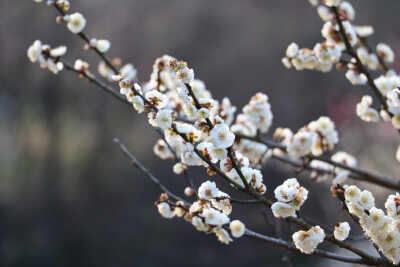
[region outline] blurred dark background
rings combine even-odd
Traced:
[[[53,46],[66,44],[68,48],[66,59],[73,62],[77,57],[89,61],[93,70],[97,69],[98,58],[92,53],[84,52],[82,40],[68,32],[65,25],[55,24],[56,11],[34,1],[0,0],[0,266],[271,266],[285,266],[281,259],[284,254],[279,248],[254,240],[242,238],[227,246],[219,243],[215,237],[198,232],[182,219],[163,220],[153,203],[161,192],[133,167],[112,142],[114,137],[120,138],[134,154],[166,184],[182,195],[185,184],[182,176],[172,175],[172,162],[159,160],[151,151],[158,136],[143,116],[65,70],[56,76],[30,63],[26,55],[27,48],[36,38]],[[355,115],[355,106],[363,94],[370,93],[368,87],[352,87],[343,74],[336,71],[326,74],[308,71],[299,72],[285,69],[280,62],[288,44],[295,40],[301,47],[311,47],[322,40],[320,32],[323,24],[315,10],[306,0],[264,1],[260,0],[234,1],[97,0],[71,1],[71,12],[80,11],[88,20],[85,31],[91,37],[108,39],[112,42],[109,57],[120,56],[124,63],[133,63],[138,70],[140,81],[148,80],[154,59],[166,53],[188,62],[217,100],[227,95],[239,110],[258,91],[268,94],[274,114],[274,128],[282,126],[295,130],[322,115],[329,115],[335,121],[342,141],[336,151],[343,149],[358,157],[360,167],[395,178],[398,164],[394,157],[398,142],[397,134],[388,123],[368,124],[360,121]],[[357,0],[351,2],[357,10],[356,25],[372,24],[376,30],[370,44],[383,41],[391,45],[396,54],[400,55],[399,20],[400,1]],[[304,214],[315,217],[332,228],[338,221],[351,220],[340,208],[338,201],[330,196],[329,183],[314,184],[306,173],[300,176],[301,183],[310,190],[309,198],[302,209]],[[243,206],[235,207],[231,217],[243,219],[248,228],[273,236],[272,226],[264,219],[272,215],[261,207]],[[263,170],[269,197],[273,199],[273,189],[284,180],[295,175],[291,167],[270,161]],[[311,256],[291,254],[297,266],[312,266],[322,262]],[[382,206],[390,190],[374,188],[367,184],[359,184],[364,189],[373,189],[378,207]],[[204,168],[191,168],[189,172],[198,185],[208,178]],[[282,237],[291,240],[287,225],[274,220],[283,231]],[[216,177],[217,186],[232,195],[232,189]],[[371,249],[369,244],[359,243],[360,248]],[[361,234],[355,225],[351,234]],[[326,260],[323,265],[337,264]],[[398,59],[394,69],[399,69]],[[324,243],[321,248],[331,248]]]

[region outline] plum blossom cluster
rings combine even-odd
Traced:
[[[340,241],[344,241],[349,235],[350,230],[350,226],[348,222],[340,222],[336,227],[335,225],[334,236],[335,238]]]
[[[277,187],[274,191],[275,197],[278,201],[273,204],[271,208],[273,213],[275,217],[281,217],[285,218],[291,216],[295,216],[296,211],[298,211],[308,197],[308,190],[301,186],[298,182],[296,178],[291,178],[286,180],[283,184]]]
[[[361,102],[357,104],[356,109],[356,113],[363,121],[370,122],[379,122],[381,117],[385,121],[391,121],[392,125],[397,129],[400,129],[400,105],[399,107],[400,100],[399,96],[400,78],[394,71],[390,70],[386,72],[386,74],[380,76],[374,80],[374,84],[379,91],[381,95],[386,97],[386,103],[389,109],[381,109],[380,112],[373,105],[373,101],[372,97],[368,95],[364,95],[361,100]]]
[[[400,101],[399,95],[400,79],[399,75],[393,70],[388,68],[385,64],[394,62],[394,53],[390,46],[382,42],[377,44],[375,53],[367,43],[367,39],[374,33],[373,27],[369,25],[357,26],[353,24],[355,17],[355,10],[349,2],[340,0],[331,0],[323,1],[313,0],[309,3],[317,7],[317,11],[320,17],[325,23],[321,32],[326,41],[316,44],[313,50],[307,48],[299,49],[298,45],[294,43],[290,44],[286,51],[286,57],[282,58],[282,63],[288,68],[294,66],[297,70],[308,69],[312,69],[321,70],[326,72],[331,70],[334,63],[338,70],[344,70],[347,64],[346,78],[354,85],[363,85],[368,83],[381,102],[382,108],[373,106],[373,100],[371,96],[367,95],[363,96],[361,102],[357,104],[356,113],[363,121],[370,122],[378,122],[381,118],[385,121],[391,121],[394,128],[400,130],[400,109],[398,104]],[[385,73],[373,80],[367,77],[369,69],[375,71],[380,67]],[[318,57],[318,51],[321,47],[327,51]],[[318,62],[327,62],[325,65]]]
[[[183,203],[178,201],[173,207],[167,201],[169,197],[165,194],[161,194],[160,200],[163,202],[157,203],[158,212],[164,217],[169,219],[175,216],[181,217],[184,216],[185,220],[189,222],[199,231],[215,234],[220,242],[227,244],[233,241],[230,236],[227,230],[228,224],[232,236],[239,239],[245,232],[245,226],[240,220],[235,220],[231,222],[228,216],[232,210],[232,206],[229,195],[219,190],[216,186],[215,182],[206,181],[199,187],[198,194],[199,200],[195,202],[187,209]]]
[[[321,5],[318,5],[318,1],[312,1],[312,4],[317,7],[318,14],[325,23],[321,32],[326,41],[316,44],[313,50],[307,48],[299,49],[298,45],[294,43],[290,44],[286,51],[286,57],[282,59],[283,64],[289,68],[293,65],[297,70],[308,69],[312,69],[321,70],[326,72],[331,70],[334,63],[339,71],[343,69],[347,63],[346,78],[354,85],[362,85],[369,82],[364,70],[360,67],[359,63],[371,70],[376,70],[385,63],[390,63],[394,62],[394,54],[390,46],[384,43],[378,43],[376,47],[376,54],[366,43],[366,39],[374,33],[373,29],[370,25],[360,26],[353,25],[352,22],[355,18],[355,10],[348,1],[323,1]],[[382,109],[380,113],[373,105],[371,96],[364,96],[361,101],[357,106],[356,111],[357,115],[363,120],[369,122],[378,122],[381,116],[384,120],[391,120],[393,125],[396,129],[400,129],[400,111],[397,104],[399,100],[396,90],[398,90],[400,77],[394,71],[389,69],[385,66],[386,73],[375,79],[374,84],[382,98],[386,100],[387,109]],[[342,60],[343,51],[347,48],[342,32],[350,45],[356,52],[346,51],[351,60]],[[337,14],[334,13],[333,8],[337,8]],[[341,26],[338,22],[338,15],[340,18]],[[318,62],[325,62],[325,64],[318,64]],[[317,52],[321,50],[321,47],[323,52]]]
[[[310,153],[317,156],[322,154],[327,151],[331,151],[338,142],[339,141],[338,134],[335,128],[334,122],[328,117],[322,116],[317,120],[312,122],[298,130],[297,134],[293,134],[291,130],[287,128],[277,128],[274,134],[274,139],[280,142],[287,147],[286,153],[290,158],[297,159]],[[277,153],[282,153],[278,151]]]
[[[125,77],[125,74],[112,75],[112,80],[119,82],[120,93],[125,95],[128,101],[132,102],[135,109],[139,112],[146,112],[151,125],[164,130],[165,140],[158,140],[153,150],[162,159],[174,158],[171,148],[179,155],[183,164],[175,167],[181,169],[183,165],[194,166],[203,166],[208,168],[209,173],[213,174],[212,170],[201,156],[205,157],[213,163],[220,161],[221,169],[237,184],[244,186],[243,179],[257,191],[262,194],[267,190],[260,171],[249,167],[250,160],[237,151],[235,160],[240,163],[240,172],[236,171],[234,164],[227,155],[227,151],[234,145],[235,135],[221,116],[231,121],[235,110],[228,99],[224,99],[220,105],[212,98],[210,93],[206,90],[201,81],[194,80],[193,70],[188,68],[186,62],[179,61],[169,56],[162,56],[154,65],[150,81],[141,87]],[[249,122],[246,126],[254,132],[258,130],[267,131],[271,123],[272,115],[267,96],[259,93],[251,99],[250,103],[243,108],[242,120]],[[194,125],[186,123],[175,121],[178,115],[184,115],[195,120]],[[181,134],[185,136],[190,142],[183,141]],[[264,148],[261,153],[266,152]]]
[[[236,107],[226,97],[220,102],[214,99],[201,80],[195,79],[194,72],[185,62],[166,55],[155,60],[149,81],[142,83],[137,82],[137,71],[132,64],[121,65],[121,59],[114,59],[111,64],[104,56],[111,46],[109,40],[93,38],[89,40],[83,32],[87,21],[81,13],[65,14],[70,6],[68,0],[48,1],[48,5],[56,7],[62,15],[57,18],[58,23],[67,23],[67,28],[85,40],[85,50],[94,50],[102,59],[97,69],[102,77],[118,83],[120,92],[138,113],[146,113],[149,124],[158,129],[162,136],[156,143],[152,151],[162,159],[174,159],[178,162],[173,167],[174,174],[186,173],[188,166],[204,166],[211,177],[217,172],[236,188],[255,198],[255,203],[271,205],[271,209],[275,217],[286,218],[289,222],[297,220],[298,212],[308,197],[308,190],[301,186],[295,177],[288,179],[273,191],[277,200],[274,204],[263,196],[267,189],[261,172],[257,167],[265,163],[271,156],[283,155],[295,160],[302,159],[304,164],[323,170],[334,176],[335,193],[339,194],[342,187],[346,206],[351,214],[357,217],[364,232],[386,257],[396,264],[400,262],[400,194],[390,195],[385,204],[386,212],[375,207],[375,201],[371,192],[352,186],[342,186],[350,175],[350,169],[357,165],[357,159],[345,152],[338,152],[333,155],[329,164],[318,160],[306,161],[308,155],[319,156],[334,149],[339,140],[333,120],[323,116],[301,128],[295,134],[289,128],[277,128],[273,136],[279,143],[274,150],[258,141],[260,133],[267,133],[272,124],[273,116],[267,94],[256,93],[235,118]],[[325,0],[318,7],[318,0],[310,0],[317,8],[318,14],[325,23],[321,32],[325,40],[315,45],[313,49],[300,48],[294,43],[290,44],[282,61],[287,68],[318,70],[328,73],[336,63],[338,71],[348,67],[346,76],[352,84],[364,84],[370,81],[358,63],[372,70],[394,61],[394,53],[387,44],[378,43],[375,54],[363,41],[373,33],[372,26],[356,26],[351,23],[355,18],[355,11],[349,2],[338,0]],[[205,181],[197,189],[191,185],[185,188],[184,193],[187,197],[195,195],[198,199],[191,204],[181,198],[171,195],[177,202],[172,202],[168,193],[163,193],[155,204],[160,214],[165,218],[182,217],[199,231],[215,234],[220,242],[227,244],[233,241],[231,237],[237,238],[252,234],[240,220],[230,220],[232,204],[236,200],[218,189],[214,181]],[[391,120],[395,128],[400,129],[400,77],[392,70],[386,70],[385,74],[375,79],[373,84],[386,101],[387,108],[374,109],[372,97],[365,95],[355,110],[362,120],[376,122],[381,118]],[[66,46],[54,48],[37,41],[28,49],[28,58],[55,73],[64,68],[60,58],[66,53]],[[300,251],[307,254],[313,253],[316,248],[325,238],[324,230],[319,226],[305,226],[302,220],[299,226],[308,231],[299,230],[292,235],[293,242]],[[339,222],[332,233],[338,244],[347,239],[351,228],[348,222]],[[89,72],[89,63],[77,59],[72,70],[89,79],[95,76]],[[342,59],[343,54],[349,54],[347,41],[353,47],[359,46],[348,61]],[[400,162],[400,146],[396,155]],[[72,69],[64,60],[67,69]],[[240,135],[250,137],[240,139]],[[316,177],[320,173],[311,173]]]
[[[42,44],[41,40],[37,40],[27,49],[27,55],[32,63],[38,62],[41,68],[46,68],[54,74],[58,74],[59,71],[63,70],[64,66],[62,62],[58,60],[67,53],[67,46],[59,46],[55,48],[51,48],[51,46],[46,44]]]
[[[332,68],[333,64],[337,63],[339,61],[341,54],[341,49],[339,45],[335,43],[323,42],[315,45],[313,49],[305,48],[300,49],[296,43],[291,43],[288,47],[286,51],[286,57],[282,58],[282,63],[288,68],[294,67],[297,70],[309,69],[310,70],[316,70],[324,72],[329,72]]]
[[[371,192],[366,190],[362,191],[356,186],[352,185],[353,186],[346,186],[344,193],[345,201],[350,213],[358,217],[360,225],[364,231],[365,235],[369,237],[372,242],[375,243],[379,250],[395,264],[400,263],[400,226],[399,221],[400,207],[400,196],[398,193],[389,196],[385,204],[386,212],[381,209],[375,207],[375,200]]]
[[[272,123],[273,115],[271,110],[271,106],[268,100],[268,96],[262,93],[258,93],[252,97],[250,101],[242,110],[243,113],[238,114],[235,123],[231,126],[231,130],[235,133],[239,133],[248,136],[255,136],[259,133],[267,133]],[[240,153],[248,158],[251,163],[255,165],[259,163],[262,165],[269,159],[272,153],[265,144],[244,139],[239,139],[236,143],[236,148]]]

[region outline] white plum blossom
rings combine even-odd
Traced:
[[[345,20],[347,21],[342,21],[343,26],[346,33],[346,35],[349,41],[352,46],[356,45],[358,40],[355,28],[350,22],[351,21]],[[336,25],[336,30],[339,30],[339,25]]]
[[[376,86],[379,90],[383,96],[385,96],[393,90],[400,86],[400,82],[398,77],[394,75],[394,76],[381,75],[381,76],[375,79],[374,82]]]
[[[182,146],[181,158],[182,162],[183,163],[189,166],[198,166],[203,165],[203,160],[195,153],[193,145],[190,143],[186,143],[186,144]]]
[[[295,215],[296,210],[294,207],[289,204],[281,202],[275,202],[271,207],[271,209],[275,217],[281,217],[285,218],[293,215],[294,213]]]
[[[77,59],[74,64],[74,69],[78,71],[84,72],[89,68],[89,64],[86,62],[80,59]]]
[[[346,201],[351,202],[358,202],[360,198],[361,191],[358,187],[354,186],[350,186],[345,189],[345,197]]]
[[[287,148],[288,154],[290,157],[296,159],[309,153],[310,153],[313,142],[313,138],[315,134],[316,133],[304,131],[300,131],[294,135],[291,143]]]
[[[328,7],[321,5],[317,7],[317,10],[318,14],[320,17],[324,22],[332,20],[332,15],[330,9]]]
[[[229,198],[230,198],[229,195],[221,191],[219,191],[216,197],[220,199],[211,198],[211,203],[214,208],[223,212],[224,214],[229,215],[232,211],[232,204]]]
[[[298,53],[299,48],[297,44],[295,43],[291,43],[287,48],[286,52],[286,56],[289,58],[291,58],[295,57]]]
[[[348,171],[339,171],[336,175],[334,179],[332,181],[332,185],[343,184],[345,184],[348,178],[348,175],[351,173]]]
[[[227,158],[227,152],[225,148],[215,146],[212,144],[210,144],[209,149],[209,153],[211,156],[213,158],[217,160],[222,160],[226,158]]]
[[[342,1],[339,6],[341,11],[346,15],[347,19],[350,19],[348,20],[353,21],[355,18],[355,11],[353,7],[349,2],[345,1]]]
[[[383,210],[372,207],[369,211],[369,221],[372,228],[381,228],[385,223],[385,215]]]
[[[365,47],[359,47],[357,50],[357,54],[362,64],[367,65],[369,69],[374,70],[375,70],[378,68],[379,64],[379,60],[376,54],[372,53]]]
[[[334,235],[335,239],[339,240],[340,241],[344,241],[348,237],[350,230],[350,226],[348,222],[342,222],[335,226]]]
[[[165,218],[170,219],[176,215],[172,212],[172,211],[169,204],[166,202],[162,202],[157,205],[157,206],[159,213]]]
[[[244,234],[245,230],[245,226],[242,222],[238,220],[235,220],[230,223],[230,228],[232,236],[236,238],[240,238]]]
[[[301,230],[293,234],[292,238],[296,247],[297,248],[302,252],[306,254],[311,254],[318,245],[320,243],[324,241],[325,235],[324,230],[318,226],[313,226],[310,230],[306,231]]]
[[[42,44],[40,40],[35,40],[33,44],[29,47],[27,51],[27,55],[31,62],[34,63],[38,60],[42,53]]]
[[[86,20],[82,14],[77,12],[70,15],[68,15],[68,22],[67,26],[70,31],[75,34],[77,34],[79,33],[85,28],[86,24]]]
[[[202,213],[200,214],[205,218],[205,222],[210,225],[219,226],[221,226],[230,222],[229,217],[225,214],[213,208],[207,208],[209,209],[204,209]]]
[[[173,167],[173,172],[176,174],[180,174],[184,172],[187,168],[187,166],[181,163],[176,163]]]
[[[394,54],[392,49],[387,44],[383,43],[379,43],[377,46],[377,52],[380,57],[386,62],[388,63],[392,63],[394,60]]]
[[[367,190],[364,190],[360,193],[360,197],[358,202],[364,210],[368,210],[375,206],[375,200],[371,192]]]
[[[143,99],[139,96],[138,95],[132,98],[132,103],[134,108],[138,113],[142,113],[144,110],[144,103]]]
[[[364,95],[366,96],[363,96],[361,102],[356,105],[356,113],[363,121],[370,122],[378,122],[380,118],[380,116],[377,110],[372,107],[372,97],[368,95]]]
[[[345,75],[348,80],[354,85],[363,85],[367,83],[367,78],[364,73],[360,73],[359,71],[353,69],[353,67],[350,67],[348,71],[347,71]],[[351,65],[350,63],[349,65]]]
[[[325,0],[325,5],[330,7],[334,6],[336,7],[340,5],[338,4],[340,4],[342,0]]]
[[[198,217],[199,216],[195,216],[193,217],[191,222],[194,227],[199,231],[207,232],[209,230],[209,226],[203,222],[202,218]]]
[[[288,69],[289,69],[293,66],[292,65],[289,58],[285,57],[284,56],[281,61],[284,66]]]
[[[160,139],[156,142],[156,143],[153,148],[153,151],[159,158],[164,159],[168,159],[174,156],[168,147],[164,140]]]
[[[262,93],[258,93],[253,96],[248,104],[243,107],[243,113],[245,114],[245,118],[256,127],[260,130],[261,133],[266,133],[271,125],[272,123],[273,115],[271,111],[271,107],[268,101],[268,96]]]
[[[171,110],[164,109],[158,111],[155,120],[157,128],[158,127],[164,130],[170,128],[172,123],[172,115],[173,111]]]
[[[50,56],[55,57],[60,57],[65,55],[67,51],[67,47],[65,46],[61,46],[54,48],[50,50]]]
[[[356,26],[356,31],[357,35],[361,38],[363,38],[371,36],[374,32],[374,31],[373,27],[368,25],[363,25],[365,26]]]
[[[350,167],[354,167],[357,165],[357,161],[356,158],[346,152],[340,151],[338,152],[336,152],[331,158],[333,161],[350,166]]]
[[[189,208],[189,213],[193,215],[194,214],[201,212],[205,206],[201,204],[201,202],[199,201],[197,201],[193,203],[192,204]]]
[[[213,128],[210,133],[211,142],[212,142],[215,147],[222,148],[226,148],[230,147],[233,143],[235,139],[235,135],[229,130],[229,126],[225,124],[218,124],[213,127]]]
[[[390,195],[387,200],[385,204],[386,212],[387,210],[387,215],[394,219],[400,219],[400,194],[398,193],[394,194],[396,195]]]
[[[217,227],[212,229],[214,230],[213,231],[216,235],[218,239],[221,243],[228,244],[233,241],[230,237],[228,232],[225,229]]]
[[[216,186],[215,182],[214,182],[207,181],[202,183],[198,190],[198,197],[202,200],[212,200],[210,199],[215,198],[218,196],[219,190]]]
[[[387,93],[387,97],[389,101],[390,100],[393,105],[394,106],[400,108],[400,90],[397,88],[396,88],[391,91]]]
[[[159,92],[155,90],[153,90],[146,93],[145,96],[146,99],[153,104],[158,108],[164,108],[166,105],[167,99],[166,95]]]
[[[104,53],[108,51],[111,45],[109,41],[104,39],[99,39],[101,40],[98,40],[96,44],[96,48],[99,52]]]

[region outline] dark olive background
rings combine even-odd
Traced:
[[[198,232],[182,219],[163,220],[153,203],[161,192],[132,166],[111,141],[119,137],[156,176],[175,191],[182,194],[185,184],[183,177],[172,174],[172,162],[159,160],[151,151],[158,136],[143,116],[67,71],[55,75],[30,63],[26,56],[26,49],[36,38],[55,46],[63,44],[68,46],[67,60],[73,62],[77,57],[89,61],[94,72],[99,61],[93,53],[83,52],[83,41],[70,33],[65,26],[55,24],[56,10],[29,0],[0,0],[0,266],[281,266],[283,253],[279,248],[254,240],[242,238],[227,246],[219,243],[214,236]],[[166,53],[186,61],[195,71],[196,77],[203,80],[216,99],[228,96],[239,109],[258,91],[268,94],[274,114],[274,128],[281,126],[296,129],[322,115],[330,115],[336,124],[342,141],[336,150],[343,149],[358,157],[360,167],[395,178],[398,164],[394,157],[398,142],[397,132],[388,123],[368,124],[360,121],[355,115],[355,106],[363,94],[370,93],[369,87],[352,87],[342,73],[336,71],[326,74],[308,71],[285,70],[280,61],[288,44],[295,40],[301,47],[311,47],[322,39],[320,32],[323,24],[312,6],[305,0],[263,1],[259,0],[239,1],[118,0],[114,1],[97,0],[71,1],[71,12],[80,11],[88,20],[86,31],[90,37],[105,38],[111,41],[110,57],[119,56],[126,63],[131,62],[138,68],[140,81],[148,80],[154,59]],[[351,0],[357,11],[356,24],[373,24],[376,33],[370,40],[371,45],[383,41],[391,45],[396,54],[400,55],[399,20],[400,1],[393,1]],[[329,182],[316,184],[305,173],[297,177],[311,192],[302,210],[304,214],[317,218],[332,228],[338,221],[351,220],[331,196]],[[265,234],[274,235],[273,228],[264,218],[272,218],[270,212],[256,206],[237,206],[230,217],[242,219],[248,227]],[[297,174],[289,167],[271,160],[262,171],[268,188],[267,196],[273,199],[273,189],[284,180]],[[319,258],[291,253],[296,266],[321,265]],[[390,190],[376,188],[364,183],[360,187],[374,190],[377,206],[382,207]],[[203,168],[191,168],[190,173],[198,185],[209,178]],[[290,233],[285,223],[272,219],[281,229],[281,237],[291,241]],[[217,186],[233,195],[232,188],[216,177]],[[369,245],[360,243],[361,248],[373,251]],[[354,224],[352,234],[361,234]],[[340,265],[326,259],[324,264]],[[400,70],[397,59],[393,67]],[[322,248],[334,248],[323,243]]]

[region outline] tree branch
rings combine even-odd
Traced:
[[[276,245],[288,250],[298,252],[300,252],[293,244],[283,240],[263,235],[260,234],[246,229],[245,234],[245,236],[247,236],[251,238],[260,240],[267,243]],[[311,254],[319,257],[332,259],[338,261],[352,263],[357,264],[370,265],[372,266],[376,264],[372,263],[371,263],[367,261],[362,258],[353,258],[329,252],[323,251],[324,250],[315,249]]]

